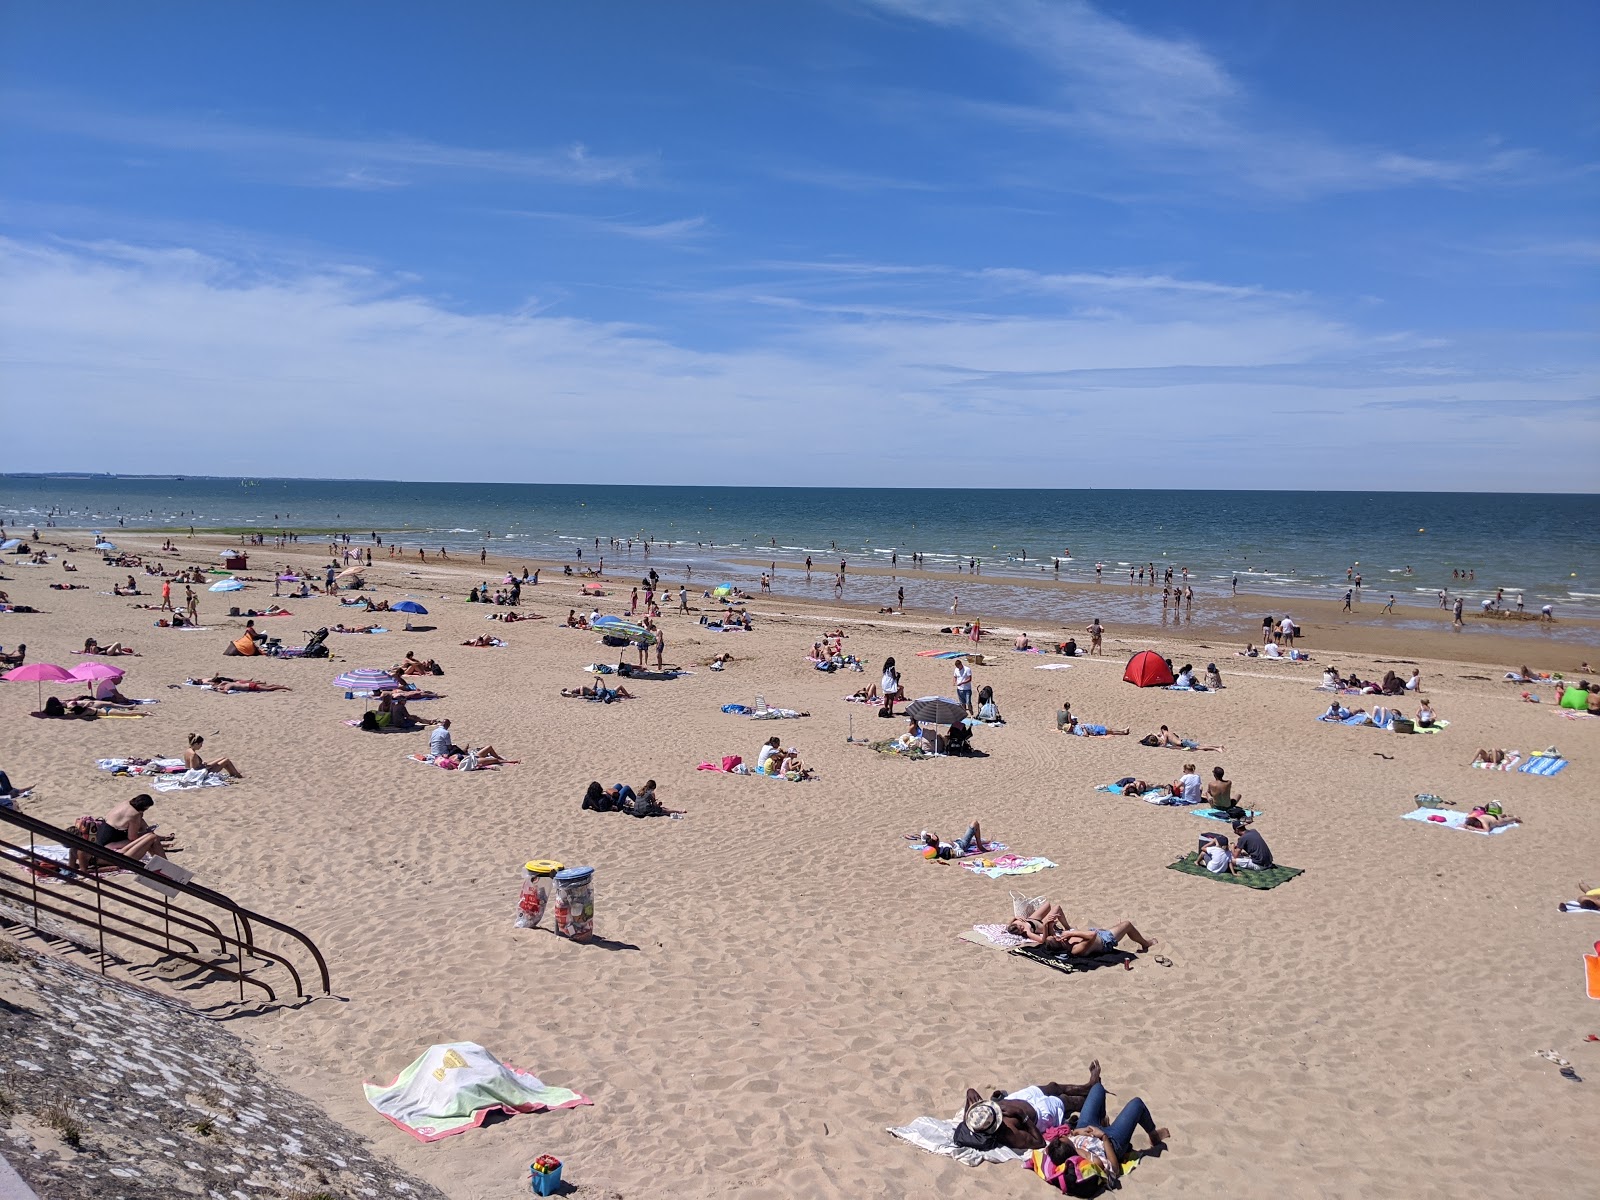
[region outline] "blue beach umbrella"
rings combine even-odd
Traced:
[[[420,615],[427,615],[428,610],[419,603],[411,600],[403,600],[390,606],[391,611],[401,612]]]
[[[244,590],[245,586],[243,583],[233,578],[228,578],[220,581],[210,586],[208,590],[212,592],[231,592]]]
[[[644,646],[653,645],[657,639],[656,634],[640,625],[615,616],[603,616],[591,622],[591,629],[605,636],[625,639]]]
[[[16,550],[22,544],[20,539],[16,538],[12,538],[0,543],[0,552],[10,552]]]

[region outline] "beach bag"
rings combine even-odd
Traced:
[[[1564,690],[1561,697],[1559,707],[1565,709],[1583,711],[1587,710],[1588,698],[1588,692],[1575,687],[1569,687]]]
[[[722,770],[727,773],[733,773],[742,763],[742,757],[737,755],[725,755],[722,760]]]
[[[1008,893],[1012,901],[1013,915],[1018,918],[1025,917],[1028,913],[1046,902],[1047,896],[1026,897],[1017,892],[1013,891]]]
[[[1392,732],[1399,734],[1413,734],[1415,731],[1415,724],[1413,720],[1408,718],[1397,718],[1392,723]]]

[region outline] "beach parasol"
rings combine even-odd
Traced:
[[[21,539],[15,538],[10,538],[0,543],[0,552],[11,552],[19,548],[22,544]]]
[[[295,582],[299,582],[300,578],[297,574],[291,572],[287,572],[278,575],[276,578],[280,581]]]
[[[339,675],[332,681],[335,686],[345,690],[362,691],[376,691],[391,690],[401,687],[400,682],[389,671],[373,668],[355,668]]]
[[[957,700],[946,697],[929,696],[913,700],[904,710],[907,716],[923,724],[942,725],[949,726],[963,721],[967,715],[964,706]]]
[[[391,611],[395,611],[421,615],[427,615],[428,610],[419,603],[411,600],[403,600],[390,606]]]
[[[350,567],[339,573],[337,577],[341,579],[363,574],[366,568],[360,564]]]
[[[731,595],[735,589],[735,585],[730,582],[723,582],[712,590],[712,596],[725,597]]]
[[[0,677],[8,681],[35,681],[37,685],[37,703],[42,709],[42,681],[64,681],[73,679],[71,672],[60,666],[48,663],[27,663],[8,672]]]
[[[230,577],[211,585],[208,590],[212,592],[231,592],[244,590],[245,586],[242,582]]]
[[[124,669],[110,664],[92,661],[76,665],[68,672],[71,678],[82,681],[89,681],[105,679],[122,679],[126,673]]]
[[[616,616],[603,616],[591,622],[591,629],[605,636],[627,639],[639,645],[647,646],[655,643],[657,639],[656,634],[640,625]]]
[[[118,548],[114,544],[103,540],[95,543],[94,548],[98,550],[107,551],[113,551]]]

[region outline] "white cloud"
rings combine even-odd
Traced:
[[[1501,149],[1473,157],[1444,158],[1410,154],[1383,147],[1338,145],[1309,130],[1276,127],[1246,89],[1213,54],[1192,40],[1144,32],[1101,12],[1083,0],[870,0],[874,5],[912,19],[970,31],[1038,62],[1047,74],[1046,96],[1036,105],[946,96],[946,106],[981,118],[1034,129],[1053,129],[1098,140],[1136,158],[1148,169],[1205,176],[1231,191],[1242,185],[1291,197],[1425,184],[1454,185],[1511,178],[1532,164],[1528,152]]]
[[[539,151],[459,146],[395,134],[379,134],[367,137],[337,137],[255,126],[216,117],[173,117],[87,108],[69,97],[12,91],[0,94],[8,123],[117,144],[229,159],[246,173],[275,176],[283,182],[310,187],[402,187],[412,176],[465,173],[531,178],[583,185],[633,185],[650,164],[648,159],[595,155],[581,142]]]
[[[1462,451],[1437,406],[1438,376],[1397,373],[1411,350],[1294,304],[1264,303],[1256,296],[1187,292],[1189,310],[1143,307],[1144,288],[1110,289],[1097,311],[1015,316],[794,309],[776,326],[741,326],[749,301],[734,291],[723,314],[696,329],[743,332],[743,344],[693,350],[654,330],[524,309],[478,314],[450,310],[405,279],[356,265],[266,267],[193,250],[108,243],[0,243],[0,388],[8,399],[8,460],[54,469],[471,479],[840,484],[900,471],[908,483],[939,481],[926,447],[960,444],[972,483],[1126,484],[1118,456],[1064,453],[1062,446],[1137,444],[1175,467],[1205,454],[1214,474],[1194,480],[1276,487],[1304,484],[1305,455],[1318,437],[1363,447],[1345,483],[1373,487],[1401,469],[1414,486],[1438,486],[1492,469],[1497,449]],[[1496,395],[1507,400],[1508,430],[1540,446],[1541,477],[1582,480],[1598,449],[1593,407],[1571,404],[1598,391],[1594,369],[1489,378],[1463,364],[1448,385],[1474,415]],[[1381,437],[1361,405],[1387,400]],[[1419,466],[1413,446],[1426,437],[1437,451]],[[1243,426],[1253,437],[1240,446],[1222,436]],[[1437,348],[1420,361],[1450,365]],[[1262,426],[1263,413],[1296,417]]]
[[[507,215],[556,222],[584,231],[617,236],[643,241],[660,242],[683,242],[697,239],[709,231],[705,216],[700,216],[655,222],[642,222],[624,219],[555,211],[531,210],[510,210]]]

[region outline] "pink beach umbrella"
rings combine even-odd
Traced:
[[[88,685],[90,693],[97,699],[104,699],[111,695],[125,675],[125,671],[121,668],[105,663],[91,661],[76,665],[70,671],[71,677]]]
[[[53,682],[70,680],[74,678],[71,672],[64,668],[54,664],[42,663],[29,663],[5,673],[1,678],[8,681],[35,681],[37,685],[37,703],[42,709],[42,682],[47,681]]]

